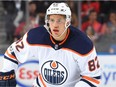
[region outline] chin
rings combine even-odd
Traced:
[[[59,35],[54,35],[52,36],[57,38],[58,36]]]
[[[56,34],[51,34],[55,37],[58,37],[60,35]]]
[[[60,36],[58,35],[53,35],[54,38],[58,38]]]

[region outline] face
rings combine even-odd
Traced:
[[[110,19],[109,17],[110,21],[115,21],[116,19],[116,14],[114,13],[110,13]]]
[[[65,39],[66,33],[66,32],[59,38],[58,38],[65,30],[65,23],[66,21],[65,16],[61,15],[50,15],[48,21],[50,29],[51,32],[54,39],[59,40],[57,39],[62,40],[64,37]]]
[[[33,3],[29,5],[29,9],[30,13],[34,13],[36,9],[36,4]]]
[[[93,21],[97,19],[97,13],[96,12],[92,12],[89,17],[90,20],[94,20]]]

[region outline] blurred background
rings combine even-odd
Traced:
[[[65,2],[70,6],[72,13],[72,25],[76,27],[88,35],[91,39],[95,45],[98,53],[108,53],[112,54],[116,53],[116,1],[104,0],[101,1],[97,0],[92,1],[92,0],[79,1],[71,0],[63,0],[63,2]],[[13,42],[19,39],[24,35],[24,33],[33,28],[36,27],[43,25],[44,25],[44,19],[46,10],[53,1],[51,0],[50,1],[44,0],[38,0],[34,1],[30,0],[29,1],[19,0],[14,0],[2,1],[0,0],[0,54],[4,54],[4,53],[9,45]],[[59,1],[55,0],[55,2],[62,2],[59,0]]]
[[[83,0],[85,1],[78,0],[80,1],[72,0],[63,0],[63,2],[65,2],[70,6],[72,13],[72,25],[79,29],[83,32],[87,34],[93,42],[96,47],[96,49],[98,53],[99,61],[103,70],[102,77],[102,81],[100,87],[115,87],[116,85],[116,0]],[[46,10],[52,2],[62,2],[62,0],[53,0],[55,1],[49,0],[51,1],[43,0],[26,0],[8,0],[6,1],[0,0],[0,69],[2,68],[3,62],[3,55],[10,44],[19,39],[24,35],[24,33],[33,28],[39,26],[44,25],[44,19]],[[18,67],[17,81],[18,85],[17,87],[32,87],[32,83],[35,77],[35,76],[34,72],[38,72],[37,71],[38,64],[33,58],[31,62],[27,62]],[[26,73],[30,71],[30,74]],[[23,75],[23,78],[19,77]],[[31,78],[29,78],[30,76],[31,74]]]

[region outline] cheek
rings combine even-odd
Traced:
[[[51,23],[47,24],[50,26],[48,27],[53,27],[53,24]]]
[[[62,27],[60,27],[59,31],[60,29],[60,33],[64,32],[65,28],[64,26]]]
[[[58,27],[63,30],[65,29],[65,26],[64,25],[62,26]]]
[[[51,31],[54,29],[54,28],[51,24],[49,27]]]

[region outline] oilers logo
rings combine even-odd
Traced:
[[[60,85],[64,83],[66,81],[68,74],[66,69],[60,62],[51,60],[46,62],[42,65],[42,66],[41,70],[43,79],[48,83],[51,84],[56,85]]]

